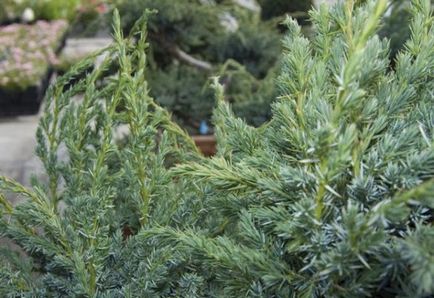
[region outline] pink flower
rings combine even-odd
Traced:
[[[103,14],[107,12],[108,10],[108,6],[104,3],[100,3],[96,8],[96,10],[99,14]]]
[[[27,62],[22,65],[21,66],[22,69],[25,70],[31,70],[33,68],[32,63],[28,62]]]
[[[13,54],[12,56],[14,61],[17,63],[21,63],[22,61],[22,56],[17,54]]]
[[[45,39],[40,42],[40,43],[42,47],[46,47],[50,45],[50,40],[46,39]]]

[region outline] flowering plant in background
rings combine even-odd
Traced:
[[[72,24],[70,34],[73,36],[86,37],[90,37],[95,35],[99,30],[103,30],[110,27],[107,21],[108,21],[105,15],[111,10],[109,1],[105,0],[89,0],[87,1],[81,1],[78,6],[76,15]]]
[[[21,5],[19,0],[17,1],[9,0],[5,0],[1,2],[0,17],[0,23],[6,22],[6,21],[18,18],[19,14],[18,9]]]
[[[78,12],[82,14],[92,13],[103,14],[107,13],[109,10],[108,6],[107,1],[101,0],[90,0],[88,1],[82,1],[79,6],[78,8]]]
[[[57,59],[55,53],[60,44],[60,41],[67,29],[67,22],[62,20],[52,22],[38,21],[34,25],[16,24],[0,27],[0,88],[9,89],[24,89],[30,86],[34,86],[38,84],[43,76],[47,73],[49,66],[56,63]]]

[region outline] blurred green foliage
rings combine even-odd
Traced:
[[[409,26],[411,19],[411,13],[410,8],[411,0],[394,0],[390,2],[389,15],[385,18],[384,23],[379,33],[380,37],[384,37],[390,39],[390,55],[391,59],[395,59],[398,52],[404,48],[405,42],[409,39],[411,32]],[[434,4],[434,0],[431,0],[431,4]]]
[[[73,20],[76,15],[79,6],[82,0],[45,0],[43,1],[30,1],[29,6],[33,7],[35,11],[35,15],[37,19],[43,19],[47,20],[62,19]]]
[[[218,74],[227,90],[227,100],[233,104],[237,115],[247,120],[250,124],[259,125],[270,117],[270,104],[273,98],[270,94],[270,86],[274,86],[273,68],[277,67],[279,56],[281,35],[274,22],[263,21],[260,11],[250,10],[231,1],[174,0],[138,0],[122,1],[114,1],[123,18],[123,31],[128,32],[144,10],[149,9],[157,11],[149,20],[150,66],[152,75],[148,77],[151,95],[173,113],[173,117],[191,133],[197,133],[201,120],[210,121],[212,108],[215,104],[209,85],[209,78]],[[179,56],[181,52],[196,60],[210,66],[208,70],[194,64]]]
[[[295,1],[287,0],[259,0],[259,5],[260,3],[262,9],[261,11],[261,15],[263,19],[270,19],[276,17],[282,16],[286,13],[292,13],[297,12],[306,14],[305,17],[308,17],[306,12],[312,8],[313,4],[312,0]]]
[[[410,21],[411,14],[409,8],[410,1],[404,0],[395,0],[392,4],[390,10],[390,15],[385,18],[384,24],[379,33],[380,36],[390,39],[390,55],[392,59],[396,56],[399,51],[403,48],[404,44],[410,35],[410,30],[408,25]]]
[[[13,0],[2,0],[2,8],[0,11],[0,22],[7,22],[14,21],[20,18],[25,9],[28,8],[32,9],[34,14],[35,19],[49,20],[64,19],[71,21],[75,16],[82,0],[19,0],[21,1]]]

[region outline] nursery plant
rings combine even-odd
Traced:
[[[115,15],[115,44],[104,50],[106,60],[84,78],[69,88],[64,88],[80,74],[88,71],[98,53],[73,67],[68,76],[60,77],[47,93],[44,113],[37,132],[38,147],[36,151],[46,170],[46,182],[34,180],[33,189],[28,189],[7,178],[0,178],[0,187],[24,198],[23,202],[14,207],[6,200],[4,194],[0,195],[1,215],[0,234],[13,240],[28,255],[24,258],[3,246],[0,252],[0,297],[14,297],[23,296],[40,297],[81,296],[85,297],[131,295],[148,296],[152,293],[163,293],[172,287],[170,283],[157,285],[158,276],[172,275],[172,269],[166,272],[165,263],[172,258],[164,247],[161,251],[150,243],[124,238],[146,226],[159,226],[179,222],[180,226],[195,222],[199,214],[200,204],[195,203],[196,198],[189,199],[187,190],[190,186],[184,180],[174,181],[168,170],[177,162],[198,156],[196,147],[184,131],[170,121],[168,113],[155,104],[149,96],[145,79],[146,50],[144,20],[138,22],[132,36],[124,38],[120,30],[119,16]],[[108,70],[118,67],[117,77],[107,76]],[[147,278],[143,270],[149,270],[150,274]],[[121,131],[129,131],[126,138]],[[198,210],[186,208],[196,205]],[[83,100],[77,101],[77,96],[81,96]]]
[[[30,25],[24,24],[13,24],[6,26],[0,27],[0,89],[22,89],[39,84],[39,82],[46,74],[50,65],[56,62],[56,52],[60,47],[67,28],[67,22],[60,20],[49,23],[45,21],[38,21],[34,24]]]
[[[49,20],[47,21],[62,19],[73,20],[82,1],[80,0],[2,0],[2,10],[0,13],[0,22],[7,21],[15,21],[20,19],[26,8],[31,10],[37,20]]]
[[[39,21],[33,24],[12,24],[0,27],[0,115],[36,113],[43,96],[43,92],[47,88],[48,80],[50,76],[52,65],[57,62],[56,54],[63,44],[65,33],[67,30],[67,23],[61,19],[53,22]]]
[[[274,24],[263,21],[260,16],[260,11],[253,11],[232,1],[168,0],[155,1],[151,0],[134,0],[128,1],[118,0],[116,4],[123,18],[123,30],[128,31],[133,23],[145,9],[152,9],[158,12],[149,19],[150,66],[152,70],[148,78],[151,95],[162,105],[172,112],[175,120],[193,134],[198,134],[201,122],[205,121],[209,123],[214,103],[209,77],[213,75],[220,75],[222,81],[228,88],[226,95],[230,101],[237,106],[236,113],[253,124],[259,125],[269,118],[271,94],[261,92],[268,88],[259,87],[272,81],[273,68],[276,64],[280,50],[280,35]],[[252,107],[262,106],[261,113],[252,114],[248,102],[252,102]],[[240,92],[241,88],[248,92]],[[234,75],[241,79],[235,79]]]
[[[218,106],[215,115],[220,156],[209,160],[181,165],[174,172],[197,182],[200,192],[206,193],[205,200],[213,222],[205,228],[196,227],[186,231],[166,227],[142,232],[192,255],[202,278],[211,278],[212,294],[221,297],[429,297],[434,294],[434,272],[433,229],[434,186],[433,113],[434,29],[430,1],[412,1],[411,37],[396,58],[396,70],[389,71],[388,42],[375,35],[388,1],[369,1],[356,9],[352,0],[328,9],[325,5],[310,14],[317,33],[311,42],[301,35],[301,29],[294,21],[288,20],[289,32],[285,40],[284,66],[277,84],[281,92],[270,122],[258,129],[250,127],[234,116],[224,101],[222,88],[217,85]]]
[[[86,1],[82,0],[1,0],[0,24],[6,24],[23,22],[26,23],[32,23],[36,20],[54,21],[55,20],[65,20],[70,23],[72,35],[92,35],[99,29],[106,24],[101,16],[106,12],[111,0],[90,0]]]
[[[282,70],[277,83],[280,95],[273,107],[272,119],[257,129],[235,116],[225,99],[224,88],[215,78],[214,86],[217,102],[214,115],[219,155],[210,159],[201,157],[188,135],[169,119],[169,114],[151,99],[146,82],[145,27],[146,16],[137,23],[130,36],[123,37],[116,13],[114,20],[115,44],[107,49],[106,61],[69,90],[63,86],[93,62],[91,58],[79,64],[50,88],[45,112],[38,130],[38,154],[46,170],[47,182],[35,180],[31,189],[4,177],[0,179],[0,189],[23,196],[23,202],[13,207],[2,194],[0,232],[24,250],[18,253],[6,248],[1,251],[0,292],[1,296],[172,297],[429,297],[434,294],[433,210],[434,176],[434,94],[434,20],[428,0],[412,0],[411,37],[397,57],[395,70],[389,68],[388,41],[380,39],[377,34],[387,4],[386,0],[370,1],[356,8],[353,1],[349,0],[332,8],[324,6],[310,13],[316,33],[312,41],[306,40],[295,21],[288,19]],[[105,76],[110,67],[117,67],[116,77]],[[74,101],[75,94],[84,94],[82,101]]]

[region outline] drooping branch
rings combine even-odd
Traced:
[[[177,45],[168,41],[164,37],[159,34],[154,33],[150,32],[149,34],[151,38],[157,41],[163,48],[177,59],[187,64],[197,68],[204,71],[211,71],[213,67],[211,63],[194,57],[184,51]]]
[[[176,46],[171,49],[171,51],[175,56],[175,57],[184,62],[192,66],[205,71],[209,71],[212,70],[212,65],[208,62],[201,60],[198,59],[190,55],[179,48],[179,47]]]

